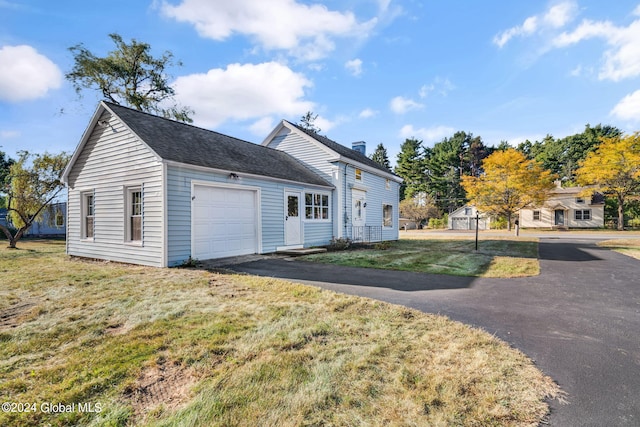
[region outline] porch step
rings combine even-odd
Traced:
[[[299,256],[327,252],[327,248],[297,248],[295,249],[287,249],[279,250],[275,253],[279,254],[293,256]]]

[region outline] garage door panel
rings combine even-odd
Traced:
[[[208,259],[256,253],[258,249],[256,195],[254,190],[235,189],[216,187],[200,186],[196,185],[194,189],[194,215],[193,222],[194,258],[201,259]]]

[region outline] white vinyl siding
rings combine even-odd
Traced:
[[[109,121],[109,126],[95,126],[68,176],[69,193],[68,197],[67,250],[70,255],[155,266],[162,266],[163,242],[163,209],[162,164],[148,147],[140,141],[116,118],[106,112],[98,119]],[[144,185],[144,217],[142,233],[144,237],[144,245],[135,245],[127,244],[127,229],[126,225],[127,207],[124,195],[127,188],[134,184],[138,186]],[[91,188],[95,196],[94,235],[92,242],[83,241],[81,221],[82,217],[80,192]]]
[[[167,165],[168,239],[168,266],[178,265],[191,256],[191,213],[192,195],[191,191],[192,181],[216,183],[222,185],[244,186],[260,189],[260,232],[258,244],[261,248],[261,253],[275,252],[277,248],[285,245],[286,191],[313,192],[318,190],[307,189],[302,185],[262,179],[255,177],[241,177],[237,180],[230,179],[228,173],[214,172],[204,169],[190,167],[186,165]],[[305,247],[328,244],[332,236],[332,221],[316,223],[312,221],[306,224],[303,220],[302,227],[303,243]]]

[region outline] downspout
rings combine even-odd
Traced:
[[[343,213],[343,220],[342,218],[343,226],[343,237],[346,238],[347,236],[347,201],[347,173],[348,163],[345,163],[344,172],[344,187],[343,196],[344,200],[343,207],[344,212]]]

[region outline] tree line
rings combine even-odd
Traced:
[[[607,197],[607,213],[617,218],[619,228],[623,227],[625,217],[640,218],[640,138],[637,133],[625,136],[619,128],[600,124],[592,127],[588,123],[583,131],[560,139],[547,134],[541,141],[526,141],[513,148],[504,140],[496,146],[487,146],[481,137],[461,130],[429,147],[416,138],[408,138],[402,143],[393,172],[404,179],[401,189],[401,214],[419,221],[449,213],[467,204],[482,206],[487,212],[508,218],[508,225],[514,213],[525,206],[542,204],[552,188],[554,180],[560,180],[563,186],[589,186],[589,192],[600,191]],[[386,150],[381,143],[371,158],[383,164],[377,159],[386,158]],[[500,201],[504,206],[497,208]]]

